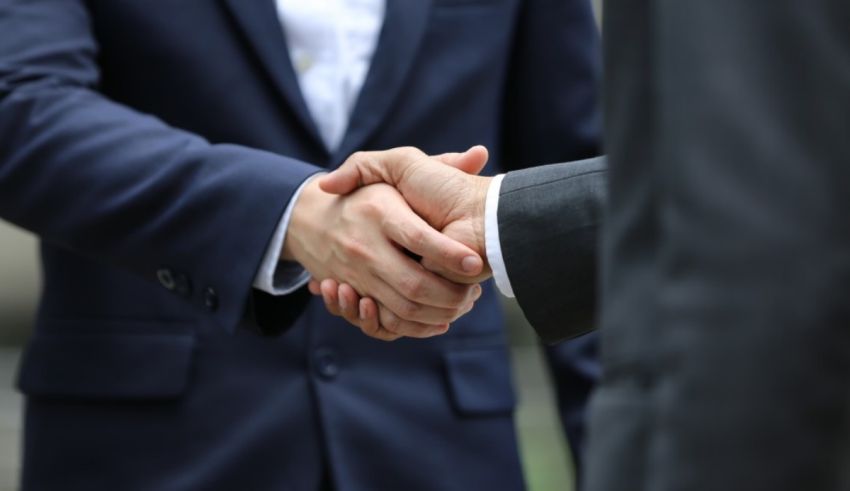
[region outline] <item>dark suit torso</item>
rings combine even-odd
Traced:
[[[333,167],[354,150],[414,145],[434,153],[486,144],[492,151],[491,173],[501,167],[583,157],[596,152],[596,36],[588,5],[578,0],[551,6],[538,1],[388,1],[387,20],[371,68],[340,149],[330,154],[323,148],[298,89],[272,1],[45,1],[0,4],[0,215],[42,236],[44,295],[36,328],[20,370],[20,388],[27,396],[23,481],[24,489],[316,489],[324,482],[342,490],[520,489],[522,485],[512,418],[514,399],[498,301],[489,287],[473,313],[456,323],[447,336],[387,344],[369,339],[300,294],[277,299],[251,291],[250,285],[269,238],[293,190],[318,167]],[[254,331],[286,331],[277,339],[265,339],[235,327],[240,324]]]
[[[511,224],[528,220],[547,225],[534,232],[500,226],[500,235],[519,284],[512,283],[528,316],[547,338],[569,337],[587,326],[558,324],[558,305],[584,305],[589,319],[595,295],[575,292],[568,273],[579,271],[581,279],[596,277],[564,251],[578,250],[578,257],[592,257],[593,239],[581,231],[599,221],[601,204],[605,203],[600,275],[603,379],[592,401],[586,489],[591,491],[850,490],[850,397],[847,390],[850,373],[850,229],[847,225],[850,144],[847,136],[850,107],[850,8],[845,1],[793,2],[718,0],[709,2],[608,2],[605,10],[606,58],[606,144],[611,168],[606,186],[603,160],[535,169],[505,177],[498,217]],[[521,293],[560,277],[562,291],[547,289],[549,298],[524,300]],[[542,258],[550,257],[545,271],[529,273]]]

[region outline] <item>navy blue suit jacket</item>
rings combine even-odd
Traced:
[[[340,149],[329,153],[323,146],[298,89],[272,0],[0,0],[0,216],[41,236],[45,286],[36,328],[20,368],[19,387],[27,395],[23,479],[24,489],[313,489],[332,482],[338,490],[521,489],[512,414],[515,405],[499,306],[492,288],[487,288],[475,311],[455,324],[448,335],[424,341],[378,342],[329,315],[303,292],[275,299],[250,287],[269,240],[292,193],[312,173],[337,165],[354,150],[414,145],[433,153],[485,144],[492,150],[491,172],[522,164],[578,159],[597,152],[597,35],[586,0],[391,0],[373,63]],[[256,332],[283,335],[263,339]]]

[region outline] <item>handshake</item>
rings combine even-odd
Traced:
[[[491,275],[486,259],[484,236],[484,209],[490,178],[478,176],[488,159],[487,149],[478,145],[465,152],[430,156],[412,147],[354,154],[338,169],[307,184],[295,203],[281,258],[301,264],[312,276],[309,288],[313,294],[322,296],[328,310],[357,326],[368,336],[389,341],[405,336],[421,338],[445,333],[451,323],[471,310],[482,291],[479,283]]]

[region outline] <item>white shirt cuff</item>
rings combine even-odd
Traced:
[[[497,211],[501,186],[504,174],[499,174],[492,179],[488,189],[485,204],[485,244],[487,260],[493,272],[494,279],[497,287],[500,292],[507,297],[511,298],[515,298],[508,276],[502,253],[500,242]]]
[[[310,274],[300,264],[290,261],[283,261],[279,259],[295,204],[304,188],[314,179],[321,174],[317,174],[310,177],[302,183],[293,195],[269,244],[262,262],[253,283],[253,287],[270,294],[278,296],[289,294],[307,284],[310,279]]]

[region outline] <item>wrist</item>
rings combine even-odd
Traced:
[[[316,231],[316,224],[321,223],[321,219],[318,215],[324,204],[332,200],[333,196],[322,191],[319,187],[319,179],[313,177],[307,182],[293,205],[291,218],[283,245],[281,250],[280,259],[286,261],[294,261],[303,264],[304,252],[307,248],[308,237]]]
[[[475,250],[480,252],[486,265],[487,259],[484,253],[486,249],[485,230],[486,201],[491,182],[493,177],[475,176],[471,194],[471,208],[470,213],[475,241]]]

